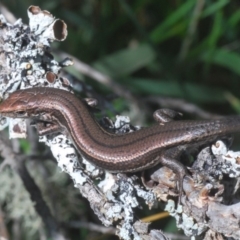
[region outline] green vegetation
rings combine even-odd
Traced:
[[[65,41],[54,45],[53,48],[72,55],[110,77],[113,81],[131,92],[138,99],[149,96],[153,96],[180,98],[195,104],[211,113],[222,114],[240,114],[240,2],[236,0],[172,0],[168,1],[146,0],[87,0],[83,1],[69,0],[65,1],[53,0],[37,0],[33,1],[21,0],[13,0],[9,1],[3,0],[2,3],[18,18],[22,18],[24,22],[28,22],[26,10],[31,5],[35,5],[47,10],[57,17],[64,20],[68,27],[68,36]],[[99,94],[110,96],[112,93],[112,89],[94,81],[73,69],[68,70],[76,77],[92,87]],[[173,231],[175,225],[170,219],[163,222],[155,223],[154,227],[160,228],[164,230]],[[114,108],[120,112],[127,109],[126,106],[131,105],[130,101],[126,103],[122,95],[122,100],[114,101]],[[89,239],[90,233],[86,230],[79,231],[74,230],[71,239]],[[93,221],[92,213],[86,213],[86,220]],[[99,237],[94,239],[113,239],[112,236]],[[22,142],[22,148],[27,149],[26,142]],[[68,219],[74,218],[74,212]],[[150,109],[151,114],[154,108]]]

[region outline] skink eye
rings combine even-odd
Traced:
[[[17,111],[16,114],[19,118],[20,117],[26,116],[26,112],[24,111]]]

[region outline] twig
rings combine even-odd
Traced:
[[[12,23],[13,24],[16,20],[15,16],[1,3],[0,4],[0,13],[4,15],[8,22]]]
[[[159,104],[160,108],[168,108],[173,109],[194,115],[203,119],[211,119],[218,118],[221,116],[219,115],[208,112],[204,110],[192,103],[186,101],[182,99],[178,99],[163,97],[156,96],[152,96],[144,99],[144,101],[148,102],[149,103],[155,103]]]
[[[80,229],[78,228],[84,228],[92,231],[99,232],[105,234],[115,234],[116,230],[116,228],[110,227],[104,227],[93,223],[87,222],[75,221],[71,221],[67,223],[67,225],[68,227]],[[167,237],[173,240],[175,239],[178,240],[189,240],[189,237],[178,234],[165,233],[166,237]]]
[[[111,89],[113,92],[119,96],[123,97],[128,100],[131,104],[130,106],[132,115],[135,116],[143,116],[142,111],[142,106],[140,109],[141,104],[139,103],[138,99],[134,97],[132,93],[117,83],[112,79],[108,76],[100,72],[73,56],[60,51],[56,51],[56,52],[61,59],[71,58],[73,60],[75,69],[83,74],[104,85]]]
[[[93,210],[105,226],[117,225],[117,235],[123,239],[144,239],[148,237],[152,239],[160,239],[164,234],[158,230],[149,230],[149,224],[138,220],[136,216],[136,208],[142,206],[144,201],[151,208],[159,201],[166,202],[165,210],[175,217],[177,226],[183,229],[186,236],[194,236],[204,234],[209,228],[228,237],[240,238],[239,224],[240,218],[240,203],[231,205],[230,199],[233,202],[239,202],[239,197],[236,191],[236,180],[240,175],[239,162],[240,156],[239,152],[229,151],[224,143],[220,141],[210,147],[203,149],[189,171],[189,175],[184,178],[183,185],[184,193],[180,197],[180,204],[176,210],[174,198],[178,197],[175,190],[177,185],[174,173],[166,167],[157,167],[147,170],[141,175],[129,174],[111,174],[103,171],[90,164],[84,157],[81,159],[66,135],[44,135],[39,139],[46,143],[51,149],[61,169],[69,174],[74,182],[74,186],[78,188],[83,196],[88,199]],[[41,25],[42,17],[47,13],[35,6],[28,8],[31,24],[31,31],[23,32],[28,27],[14,28],[14,34],[10,34],[13,29],[2,16],[1,20],[9,33],[3,44],[9,44],[29,40],[28,48],[22,44],[13,44],[11,54],[6,55],[7,63],[14,63],[10,61],[14,55],[15,61],[7,82],[1,74],[2,84],[0,89],[4,92],[13,91],[16,85],[23,88],[34,86],[42,86],[61,87],[70,90],[58,75],[62,66],[58,62],[49,57],[49,45],[45,45],[51,41],[46,41],[46,35],[52,30],[58,30],[51,25],[46,29],[47,24]],[[42,198],[41,193],[33,181],[23,163],[25,157],[15,153],[9,149],[10,147],[0,141],[0,148],[4,157],[13,160],[10,164],[19,174],[31,195],[32,200],[36,203],[35,208],[41,216],[55,240],[59,236],[57,230],[58,226]],[[112,125],[115,134],[123,134],[133,130],[128,119],[119,117]],[[23,76],[22,72],[27,66],[22,64],[21,56],[26,56],[26,50],[32,65],[37,69],[41,66],[41,71],[30,71],[29,75]],[[11,129],[19,130],[21,124],[12,121]],[[48,78],[50,70],[56,78],[54,83]],[[40,27],[44,34],[34,35],[35,29]],[[39,63],[38,59],[44,59],[44,65]],[[50,34],[47,39],[52,39],[52,34]],[[191,143],[194,151],[196,146]],[[65,26],[59,19],[60,25]],[[96,185],[96,178],[98,178],[98,185]],[[10,38],[14,35],[14,41]],[[41,40],[45,48],[42,48]],[[228,202],[228,205],[220,204]],[[63,28],[60,33],[65,32]],[[205,130],[199,128],[200,132]],[[111,81],[107,83],[112,85]]]
[[[189,237],[183,235],[177,234],[165,233],[166,237],[170,238],[172,240],[189,240]]]
[[[35,203],[34,207],[36,211],[42,219],[48,232],[53,239],[58,240],[62,240],[66,238],[60,233],[58,224],[57,223],[51,214],[49,209],[42,197],[41,191],[35,183],[33,179],[30,175],[24,164],[24,162],[25,156],[20,155],[13,152],[12,149],[10,142],[3,135],[3,133],[1,133],[0,138],[0,149],[1,155],[5,160],[6,162],[10,164],[11,168],[15,170],[21,178],[26,189],[29,193],[32,201]]]
[[[0,210],[0,240],[5,240],[9,239],[9,235],[8,231],[4,222],[4,216],[1,209]]]
[[[7,159],[6,159],[1,163],[0,168],[0,173],[3,171],[5,167],[9,165],[9,163]]]
[[[83,62],[78,59],[75,57],[69,54],[67,54],[63,52],[58,51],[56,52],[61,59],[70,58],[72,59],[74,63],[74,68],[75,66],[76,70],[83,74],[104,85],[108,87],[114,92],[118,95],[126,98],[127,99],[134,99],[134,98],[130,91],[129,91],[125,88],[124,88],[108,76],[102,73]]]
[[[70,221],[67,225],[68,227],[75,228],[80,229],[78,228],[83,228],[93,231],[102,233],[107,234],[105,233],[110,234],[115,234],[116,230],[116,228],[110,227],[106,227],[92,223],[88,222],[74,221]]]
[[[235,51],[239,49],[240,47],[240,41],[239,40],[235,40],[235,41],[228,43],[222,46],[222,48],[223,48],[230,52],[231,51]]]

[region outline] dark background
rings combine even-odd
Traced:
[[[184,117],[193,119],[218,115],[239,114],[240,108],[240,0],[183,0],[170,0],[166,1],[148,0],[87,0],[83,1],[69,0],[62,1],[52,0],[29,1],[25,0],[0,1],[18,18],[22,18],[24,22],[28,24],[27,9],[30,5],[35,5],[50,12],[55,16],[65,21],[68,27],[68,38],[63,42],[53,44],[56,56],[58,50],[74,56],[110,77],[123,91],[119,93],[110,86],[106,86],[80,73],[77,68],[72,67],[65,70],[74,75],[76,81],[81,80],[102,99],[107,99],[110,104],[99,104],[109,116],[113,116],[117,113],[127,112],[136,123],[148,124],[152,121],[151,114],[156,108],[160,107],[156,100],[149,103],[149,97],[157,96],[160,100],[179,99],[184,100],[181,106],[171,107],[184,112]],[[88,207],[88,203],[72,189],[74,200],[73,209],[66,203],[64,221],[81,220],[98,223],[96,218]],[[84,229],[75,229],[68,228],[71,239],[114,239],[114,237]],[[176,232],[174,221],[170,218],[154,222],[154,227],[163,229],[163,231]],[[127,91],[137,102],[138,113],[142,111],[144,118],[134,115],[131,111],[133,102],[124,96]],[[30,238],[27,233],[25,239],[38,239],[37,230],[29,223],[29,228],[23,227],[22,232],[35,229]],[[194,104],[195,111],[183,110],[186,103]],[[14,217],[8,216],[10,232]],[[66,180],[65,185],[66,189],[72,187],[70,181]],[[152,214],[146,211],[141,217]],[[200,113],[203,108],[206,115]],[[22,215],[17,217],[22,220]],[[151,212],[156,213],[157,209]],[[239,145],[237,140],[235,145]]]
[[[118,83],[138,96],[146,96],[155,95],[182,98],[215,113],[237,113],[239,109],[238,99],[239,95],[239,77],[240,71],[239,64],[240,58],[239,54],[240,42],[239,38],[240,4],[238,0],[200,1],[182,1],[172,0],[168,1],[144,0],[134,0],[130,1],[122,0],[113,1],[109,0],[63,1],[18,1],[2,1],[17,18],[22,18],[24,22],[28,22],[26,11],[30,5],[37,5],[49,11],[57,18],[63,19],[67,23],[68,29],[68,37],[64,42],[53,45],[53,47],[72,55],[95,68],[112,77],[114,81]],[[94,85],[95,90],[100,93],[108,90],[101,86]]]

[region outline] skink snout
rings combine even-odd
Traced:
[[[0,103],[0,113],[2,116],[18,118],[24,118],[28,115],[26,111],[27,107],[27,102],[23,98],[19,97],[19,94],[11,93],[7,99]]]

